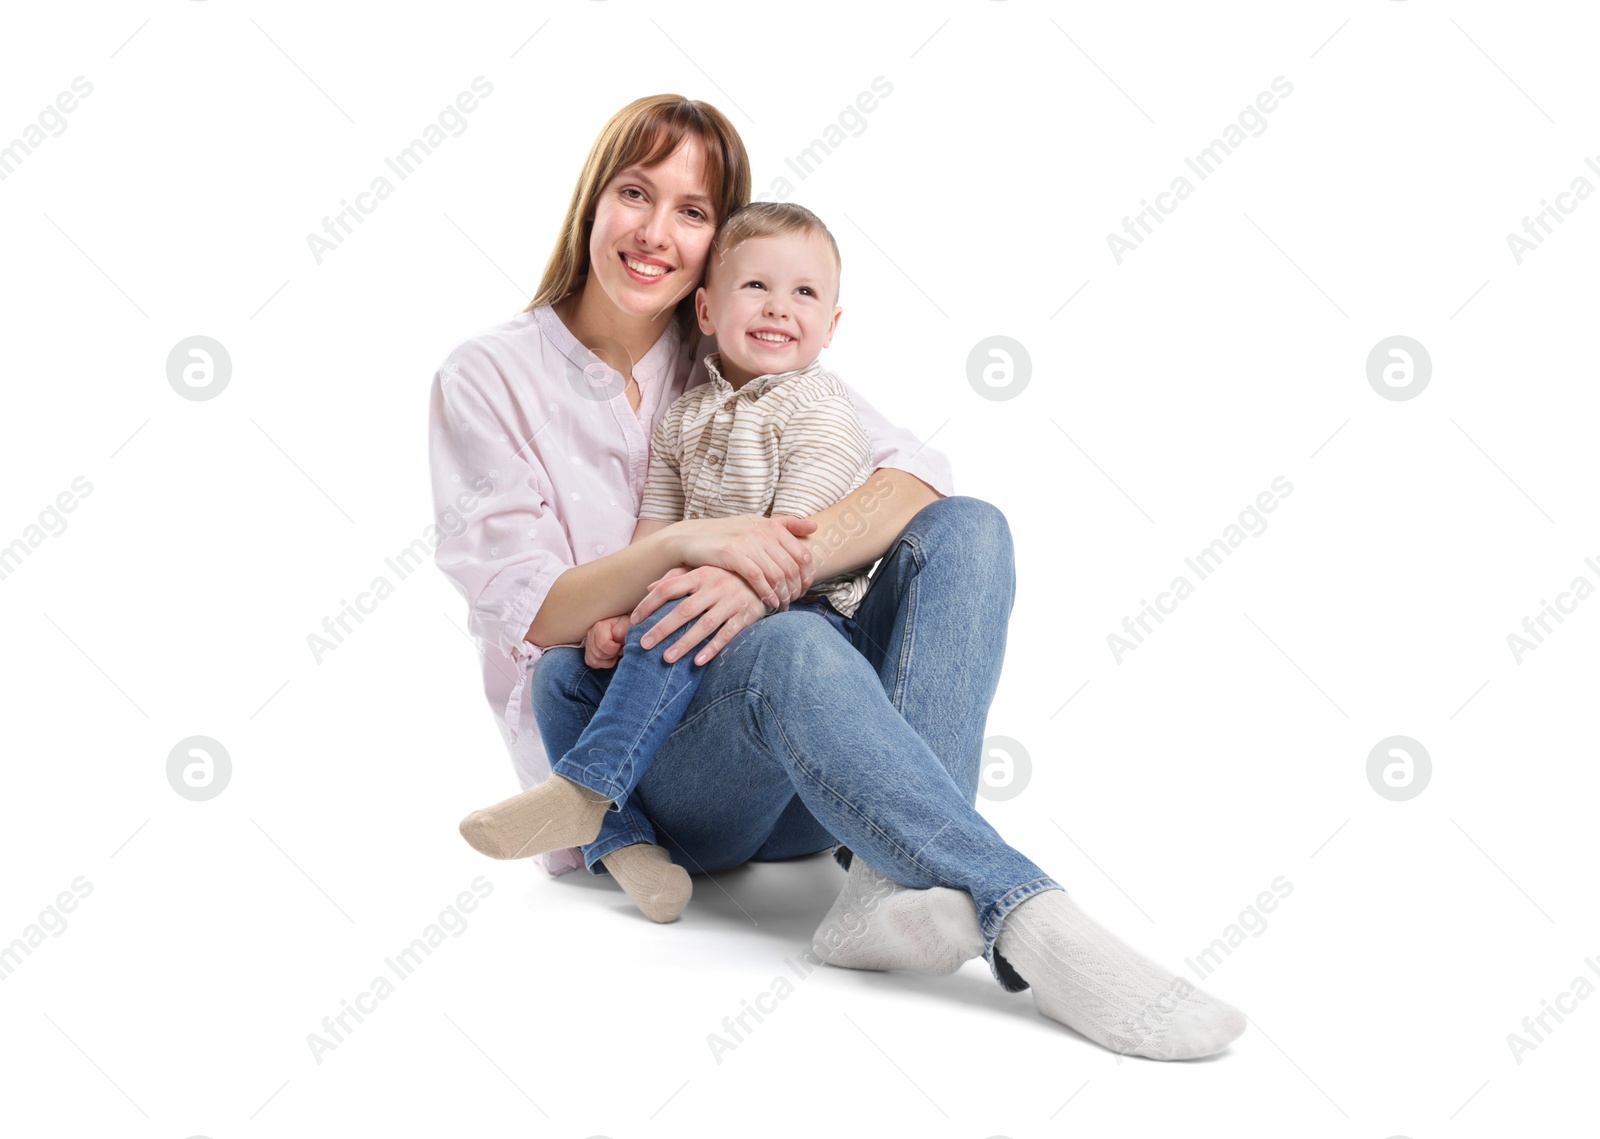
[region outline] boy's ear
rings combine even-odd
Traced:
[[[827,347],[831,344],[831,340],[837,327],[838,322],[842,313],[842,308],[836,305],[824,340],[823,347]]]
[[[697,322],[703,334],[708,335],[715,335],[716,330],[710,316],[706,288],[700,285],[696,292],[694,302],[695,313]]]

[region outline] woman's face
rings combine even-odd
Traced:
[[[654,167],[631,166],[619,172],[603,190],[597,201],[590,241],[590,285],[597,285],[615,308],[626,315],[649,320],[669,311],[699,284],[717,221],[711,214],[712,203],[707,192],[705,147],[699,138],[691,135],[668,157]]]

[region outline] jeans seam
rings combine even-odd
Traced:
[[[626,794],[626,785],[607,778],[595,776],[587,765],[562,757],[552,767],[552,772],[597,793],[605,794],[619,809]],[[596,788],[592,783],[603,784]],[[574,775],[583,776],[575,779]]]
[[[902,644],[899,664],[897,668],[895,689],[891,701],[897,712],[903,713],[903,707],[906,696],[906,678],[909,677],[915,646],[917,623],[917,578],[925,568],[925,560],[917,540],[917,536],[907,528],[900,539],[910,553],[915,569],[905,589],[903,604],[906,617],[902,624]]]
[[[760,690],[750,685],[745,685],[739,690],[754,696],[764,709],[771,713],[771,721],[782,739],[785,753],[791,756],[796,769],[804,773],[814,784],[834,797],[841,807],[867,829],[882,838],[885,843],[923,873],[942,883],[943,879],[920,861],[917,856],[920,852],[908,852],[890,835],[859,811],[847,797],[842,795],[824,780],[816,770],[804,764],[799,751],[789,746],[788,738],[774,709]]]
[[[1000,927],[1010,910],[1033,893],[1043,891],[1033,889],[1042,885],[1046,888],[1053,886],[1059,888],[1059,884],[1048,874],[1013,888],[994,903],[985,922],[986,926],[992,922],[996,926],[994,935],[988,939],[992,942],[998,938]],[[1025,892],[1025,896],[1012,902],[1013,896]]]
[[[563,686],[564,696],[570,701],[577,701],[580,696],[579,688],[586,678],[590,670],[580,653],[577,668],[573,671],[569,683]]]
[[[991,907],[989,913],[979,924],[985,940],[984,958],[990,966],[992,977],[1007,991],[1016,992],[1031,986],[1012,966],[1009,971],[1022,982],[1020,988],[1014,988],[1003,974],[998,960],[999,954],[998,939],[1003,929],[1004,921],[1015,908],[1030,898],[1051,889],[1064,889],[1057,880],[1047,875],[1012,889]],[[1018,893],[1024,896],[1011,901]]]
[[[669,694],[669,687],[672,681],[670,676],[648,717],[641,718],[636,736],[627,746],[622,755],[615,761],[621,776],[620,768],[625,764],[627,769],[626,777],[621,779],[620,785],[625,786],[632,782],[636,761],[635,756],[641,741],[649,732],[651,723],[660,716],[663,707],[676,697],[676,693]],[[667,667],[675,667],[678,662],[674,662]],[[652,653],[653,649],[643,651]],[[667,650],[662,648],[663,653]]]
[[[668,736],[669,741],[680,732],[729,700],[741,698],[747,691],[745,686],[727,693],[708,704],[691,717],[685,716]]]

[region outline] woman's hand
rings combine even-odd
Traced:
[[[630,617],[625,614],[600,619],[590,628],[584,639],[584,652],[585,662],[590,668],[607,669],[615,667],[624,647],[630,625]]]
[[[815,571],[810,552],[802,539],[815,532],[815,521],[781,514],[767,518],[756,515],[741,515],[727,518],[684,520],[670,527],[679,561],[690,567],[719,567],[740,577],[769,608],[775,609],[804,595],[812,583]]]
[[[651,649],[691,621],[696,621],[665,653],[663,659],[670,663],[687,655],[706,637],[715,631],[715,637],[696,655],[694,663],[702,665],[710,661],[737,633],[765,616],[768,608],[745,580],[730,571],[717,566],[706,565],[693,569],[675,568],[649,586],[651,591],[633,612],[631,619],[636,622],[647,616],[663,603],[677,597],[685,598],[649,631],[641,641],[641,647]]]

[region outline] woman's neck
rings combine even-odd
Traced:
[[[570,295],[551,305],[575,338],[623,374],[631,376],[631,368],[648,353],[675,318],[675,306],[655,318],[641,318],[619,312],[599,288],[591,290],[588,281],[576,295]],[[629,357],[624,361],[610,359],[614,353],[606,350],[620,344]]]

